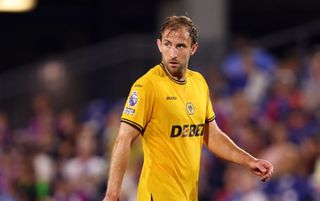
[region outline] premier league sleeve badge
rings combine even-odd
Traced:
[[[133,107],[137,104],[138,100],[138,95],[136,91],[133,91],[129,98],[128,105],[132,107]]]

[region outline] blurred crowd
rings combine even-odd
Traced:
[[[233,50],[228,55],[217,72],[213,72],[214,76],[210,82],[212,86],[212,96],[218,124],[240,146],[255,156],[266,159],[272,162],[275,168],[274,175],[271,181],[264,183],[260,181],[244,168],[225,163],[204,151],[201,174],[200,200],[233,201],[316,201],[320,200],[320,145],[320,94],[317,88],[320,87],[320,49],[314,48],[307,52],[292,51],[277,57],[245,40],[240,39]]]
[[[243,40],[238,40],[236,46],[225,58],[219,68],[213,68],[204,74],[212,91],[212,97],[217,123],[238,145],[254,155],[271,161],[275,167],[274,176],[269,182],[263,183],[245,168],[224,162],[203,148],[200,174],[199,201],[320,201],[320,89],[320,49],[315,48],[303,54],[297,52],[278,58],[270,53]],[[34,98],[31,106],[33,113],[28,119],[28,123],[21,128],[13,128],[8,114],[0,111],[0,201],[90,201],[101,200],[106,188],[109,160],[113,143],[118,129],[120,117],[126,97],[112,103],[102,100],[93,100],[80,112],[68,108],[58,111],[54,110],[54,104],[47,94],[38,94]],[[128,170],[123,181],[121,201],[135,201],[136,190],[143,158],[139,139],[133,144]]]

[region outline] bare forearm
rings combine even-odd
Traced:
[[[209,150],[219,157],[221,158],[248,168],[255,174],[260,177],[261,181],[266,181],[270,179],[273,173],[273,165],[268,161],[261,159],[255,158],[235,144],[225,133],[220,130],[215,121],[209,122],[211,123],[206,124],[205,129],[204,142],[207,146]]]
[[[238,146],[224,133],[219,129],[215,135],[209,139],[208,139],[207,143],[208,149],[214,153],[214,154],[223,159],[246,167],[250,167],[250,163],[253,163],[256,159],[247,152]]]
[[[119,198],[122,180],[127,167],[128,162],[129,158],[131,141],[127,140],[129,139],[118,138],[117,139],[113,149],[109,174],[108,185],[107,193],[106,194],[107,196]]]
[[[256,159],[238,146],[222,131],[220,129],[215,122],[211,122],[205,129],[206,129],[206,134],[204,139],[207,146],[209,150],[215,154],[217,156],[223,159],[249,168]]]

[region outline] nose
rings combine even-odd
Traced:
[[[171,59],[172,58],[176,58],[178,53],[178,52],[177,48],[174,47],[170,48],[170,52],[169,50],[170,54]]]

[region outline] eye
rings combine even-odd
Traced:
[[[181,49],[186,48],[186,45],[184,44],[179,44],[178,43],[177,48]]]
[[[171,43],[167,42],[166,43],[165,41],[164,46],[169,47],[171,47]]]

